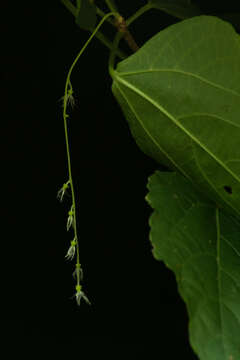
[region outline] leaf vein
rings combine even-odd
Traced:
[[[240,257],[240,253],[227,239],[222,235],[221,234],[222,239],[229,245],[229,248],[230,246],[237,255],[238,256]]]
[[[143,70],[128,72],[124,72],[118,73],[122,76],[127,76],[139,74],[157,72],[172,72],[181,74],[187,76],[193,77],[201,81],[206,83],[211,86],[218,88],[224,91],[229,92],[235,95],[240,97],[240,93],[239,93],[236,91],[225,87],[212,81],[208,80],[205,78],[197,74],[196,74],[186,71],[178,69],[171,69],[166,68],[162,69],[153,69]]]
[[[238,279],[234,278],[234,276],[225,270],[226,269],[221,268],[220,271],[225,274],[231,279],[232,279],[232,280],[235,284],[237,288],[239,288],[240,291],[240,288],[238,284]]]
[[[193,144],[192,143],[193,152],[192,152],[197,166],[199,170],[203,177],[209,185],[219,196],[224,201],[229,205],[229,207],[233,209],[240,215],[239,211],[234,207],[232,203],[231,203],[226,199],[222,196],[222,194],[218,191],[214,185],[209,179],[208,177],[204,172],[199,162],[196,154],[194,148]]]
[[[203,144],[192,134],[171,114],[164,108],[142,91],[135,86],[131,84],[127,81],[116,75],[116,79],[121,83],[136,93],[147,101],[155,107],[162,113],[166,116],[179,128],[194,142],[200,147],[207,153],[218,163],[234,178],[240,183],[240,178],[235,174],[219,159]],[[148,136],[150,136],[149,132],[145,130],[147,132]],[[154,143],[156,144],[156,142],[154,139]]]
[[[184,119],[189,117],[202,116],[207,116],[211,117],[216,118],[223,121],[224,122],[229,123],[229,124],[238,128],[240,128],[240,125],[237,124],[227,119],[225,119],[221,117],[218,115],[213,114],[209,113],[191,113],[193,114],[188,114],[182,115],[177,118],[177,120]],[[239,159],[238,161],[240,161]]]
[[[136,112],[134,108],[130,103],[126,96],[125,96],[123,91],[122,91],[120,86],[117,83],[114,85],[118,86],[118,89],[124,98],[127,103],[128,103],[129,107],[132,111],[136,117],[139,123],[150,139],[159,150],[165,155],[176,168],[188,178],[188,175],[183,171],[185,170],[181,169],[179,165],[175,163],[175,162],[170,156],[159,144],[149,132],[144,125]]]

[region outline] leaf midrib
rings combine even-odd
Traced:
[[[115,84],[118,88],[118,89],[131,109],[135,116],[138,121],[143,129],[155,145],[166,157],[180,172],[190,180],[191,180],[188,175],[184,172],[184,170],[180,168],[178,164],[176,164],[174,160],[170,157],[158,143],[148,131],[142,122],[137,113],[136,113],[128,100],[117,83]]]
[[[193,135],[172,115],[164,108],[142,91],[127,81],[123,79],[115,72],[115,74],[114,79],[118,81],[139,95],[154,106],[155,107],[164,114],[191,139],[197,144],[207,153],[218,163],[236,180],[240,183],[240,179],[219,159],[211,152],[210,153],[209,149],[205,146]],[[238,96],[240,96],[239,93]]]

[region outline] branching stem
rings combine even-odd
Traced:
[[[112,50],[113,46],[112,42],[102,33],[99,30],[95,35],[97,39],[101,42],[107,47],[111,50]],[[77,16],[77,8],[72,4],[70,0],[61,0],[61,1],[66,8],[68,9],[71,14],[75,17]],[[120,59],[124,59],[128,56],[122,50],[118,49],[117,50],[117,54]],[[102,18],[106,15],[102,10],[97,7],[96,6],[97,12],[97,14]],[[105,20],[111,24],[111,25],[115,27],[115,24],[113,20],[114,19],[108,18]],[[94,30],[95,29],[91,29],[92,33]]]
[[[72,15],[76,17],[77,15],[77,10],[75,6],[74,6],[70,0],[61,0],[61,1],[69,11],[69,13],[70,11]]]
[[[128,31],[127,25],[125,19],[121,16],[119,16],[116,20],[116,25],[118,29],[119,32],[123,34],[123,37],[126,42],[131,50],[134,52],[136,52],[139,48],[139,47],[136,42],[129,30]]]
[[[136,13],[135,13],[130,17],[126,20],[126,24],[128,27],[132,23],[138,18],[146,12],[153,8],[151,4],[149,3],[146,4],[137,10]]]
[[[118,15],[118,11],[116,6],[114,0],[105,0],[106,3],[110,11],[115,13],[117,18]]]

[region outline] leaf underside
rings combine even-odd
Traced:
[[[150,236],[153,247],[153,253],[155,258],[163,261],[175,273],[180,293],[186,303],[190,320],[189,329],[191,346],[202,360],[240,360],[240,354],[240,224],[236,219],[225,214],[201,197],[184,177],[179,174],[166,172],[156,172],[149,180],[148,186],[149,192],[146,199],[154,210],[150,220],[151,231]]]
[[[217,204],[227,209],[236,216],[240,216],[240,118],[239,114],[240,104],[240,44],[239,37],[229,23],[212,16],[198,16],[171,26],[157,34],[151,39],[137,52],[119,64],[114,72],[112,90],[123,110],[137,143],[144,152],[172,170],[180,172]]]
[[[117,65],[117,69],[113,71],[113,81],[112,90],[124,113],[136,142],[144,152],[174,172],[168,173],[157,172],[150,179],[147,200],[154,210],[150,220],[151,231],[150,236],[156,258],[163,261],[175,273],[180,293],[186,303],[190,321],[189,328],[191,345],[201,360],[240,360],[240,174],[240,44],[239,37],[230,24],[211,16],[200,16],[183,21],[168,28],[153,37],[137,52]]]

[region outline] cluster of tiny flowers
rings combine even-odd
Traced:
[[[74,209],[72,204],[70,211],[68,213],[67,226],[67,230],[68,232],[71,226],[72,226],[74,222],[73,223],[74,219]]]
[[[71,241],[71,244],[67,252],[66,256],[65,256],[67,260],[73,260],[74,256],[75,256],[76,246],[77,243],[75,237],[74,240]]]
[[[86,302],[87,304],[91,305],[90,301],[88,299],[82,290],[82,288],[80,284],[76,285],[76,292],[75,296],[77,304],[80,305],[81,299],[83,298]]]
[[[70,184],[70,181],[69,181],[65,183],[64,183],[61,189],[58,191],[57,196],[57,197],[61,203],[63,200],[63,198]]]
[[[81,265],[77,261],[75,270],[73,276],[77,278],[76,292],[74,296],[78,305],[80,305],[82,297],[86,302],[88,304],[90,304],[90,302],[82,290],[82,286],[79,283],[83,276],[82,271]],[[75,236],[73,240],[71,241],[70,246],[65,257],[68,260],[73,260],[75,256],[76,252],[77,241],[77,237]],[[74,228],[74,217],[75,215],[74,206],[72,205],[68,213],[67,223],[66,227],[68,232],[73,225]],[[62,202],[65,194],[70,184],[70,180],[64,184],[57,194],[57,198]]]
[[[69,104],[72,107],[70,108],[74,108],[75,104],[75,99],[73,95],[73,91],[71,87],[64,96],[60,98],[60,102],[61,100],[63,108],[66,101],[66,106],[67,108]]]

